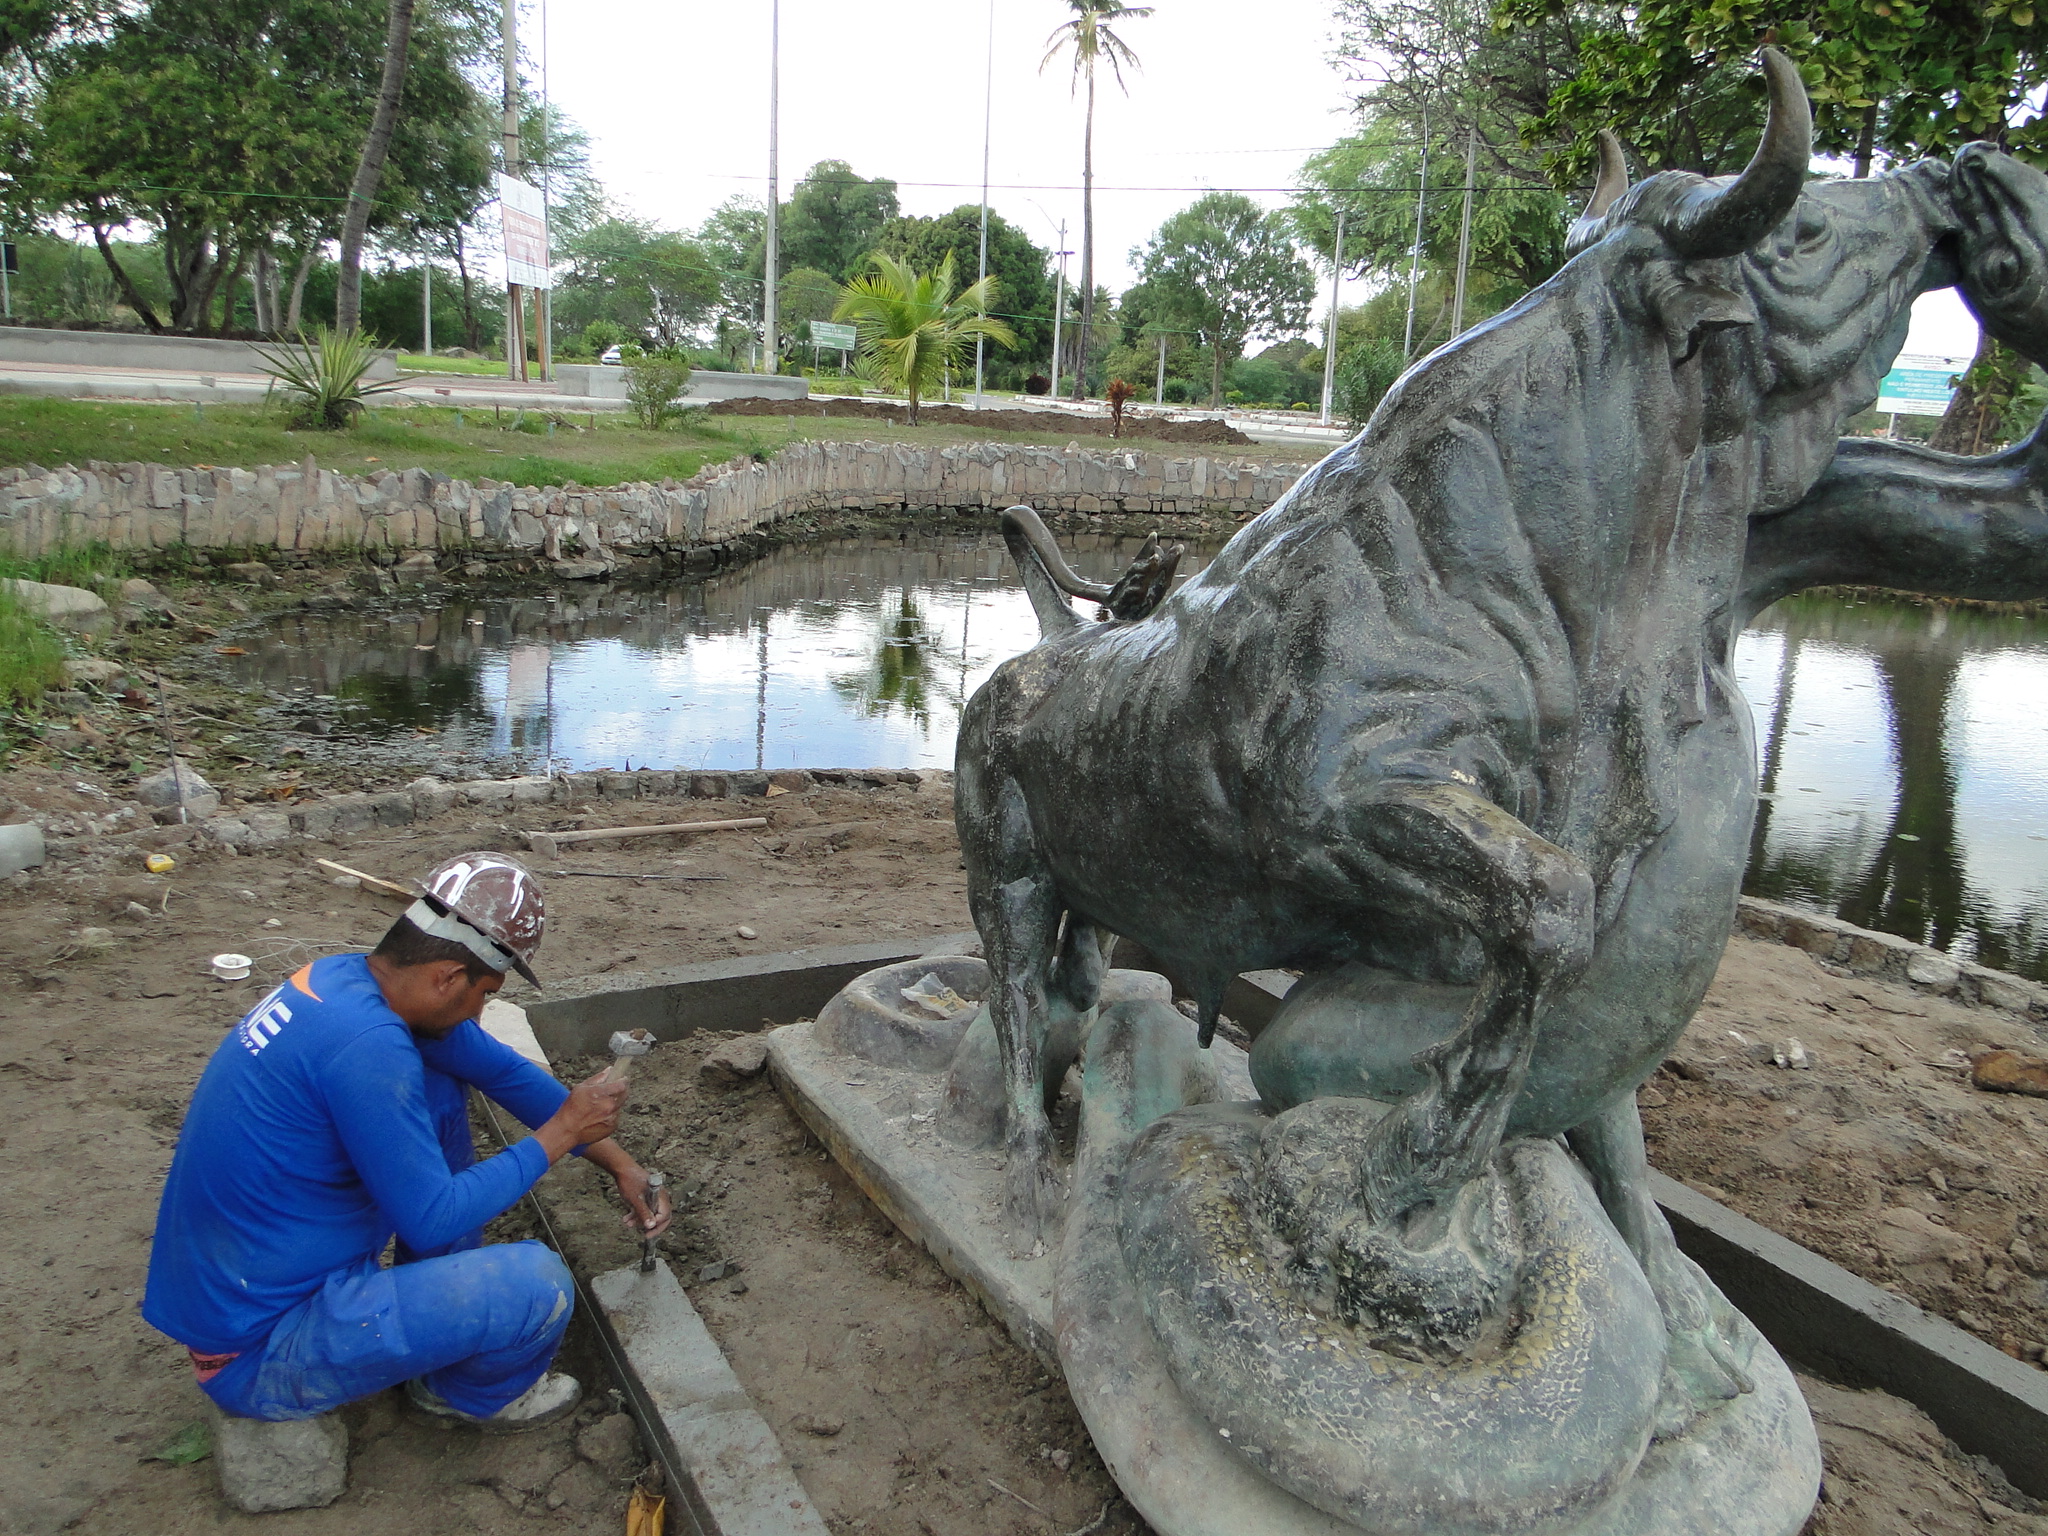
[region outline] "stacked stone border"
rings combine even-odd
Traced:
[[[1228,459],[988,443],[940,447],[870,442],[798,442],[765,460],[743,457],[703,469],[686,481],[639,482],[598,489],[461,480],[419,469],[354,476],[321,469],[310,457],[298,465],[184,470],[140,462],[0,469],[0,547],[29,558],[62,547],[97,543],[134,550],[171,548],[291,551],[462,550],[534,553],[551,560],[602,560],[719,544],[810,513],[996,508],[1020,502],[1060,513],[1233,514],[1264,510],[1299,479],[1303,466]]]
[[[927,787],[951,789],[951,771],[874,769],[675,770],[640,769],[452,782],[425,775],[400,789],[343,793],[280,807],[242,805],[184,828],[150,826],[137,831],[114,830],[120,821],[59,813],[39,817],[54,855],[112,841],[156,845],[170,837],[253,851],[297,840],[316,841],[404,826],[460,807],[511,810],[529,806],[585,806],[610,801],[767,797],[772,789],[794,794],[823,785],[872,790]],[[1873,977],[1957,1001],[2023,1015],[2038,1026],[2048,1027],[2048,987],[1891,935],[1746,895],[1739,900],[1735,931],[1745,936],[1789,944],[1844,974]]]

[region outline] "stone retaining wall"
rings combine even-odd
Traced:
[[[320,469],[310,457],[298,466],[200,470],[139,463],[89,463],[83,468],[0,468],[0,547],[32,557],[67,544],[101,542],[117,547],[313,550],[466,548],[534,552],[555,560],[717,544],[807,512],[998,508],[1021,501],[1046,512],[1235,513],[1264,510],[1296,481],[1302,467],[1227,459],[993,444],[932,448],[904,443],[792,443],[767,462],[744,458],[705,468],[686,482],[636,483],[600,489],[463,481],[417,469],[351,477]]]

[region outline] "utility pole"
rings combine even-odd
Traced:
[[[1336,219],[1330,306],[1326,337],[1320,419],[1322,425],[1327,426],[1331,422],[1334,386],[1334,376],[1338,343],[1339,305],[1346,210],[1339,208]]]
[[[779,0],[771,0],[771,40],[769,162],[765,254],[763,320],[763,372],[771,375],[778,371],[777,307],[778,229],[779,30]]]
[[[1462,334],[1464,325],[1476,167],[1477,133],[1476,119],[1468,125],[1468,138],[1458,254],[1454,290],[1452,336]]]
[[[1155,405],[1163,406],[1163,393],[1166,369],[1167,349],[1167,334],[1162,330],[1158,335],[1158,354],[1155,387]]]
[[[992,107],[993,39],[995,7],[994,0],[989,0],[987,19],[987,42],[985,74],[983,175],[980,220],[978,283],[988,276],[989,178]],[[985,336],[976,335],[974,409],[983,408]]]
[[[544,230],[548,230],[550,175],[553,153],[554,127],[550,108],[548,84],[548,13],[546,0],[540,0],[539,17],[541,32],[541,110],[543,163],[541,167],[542,219]],[[552,286],[536,291],[534,302],[538,366],[542,381],[552,380]],[[544,248],[542,257],[551,266],[551,251]]]
[[[502,147],[505,175],[516,180],[520,176],[522,165],[517,58],[516,0],[503,0],[501,28],[503,76]],[[506,350],[508,382],[527,380],[523,286],[508,281],[506,307]]]
[[[1421,155],[1415,240],[1411,252],[1406,325],[1404,335],[1404,363],[1412,357],[1419,266],[1422,249],[1426,201],[1429,147],[1429,122],[1428,103],[1425,97],[1422,119]]]
[[[1051,389],[1048,398],[1057,400],[1059,393],[1059,379],[1061,367],[1061,328],[1064,305],[1064,289],[1067,257],[1071,254],[1064,246],[1067,226],[1063,219],[1059,227],[1059,243],[1061,248],[1057,253],[1058,262],[1054,322]]]
[[[432,333],[431,262],[423,263],[423,351],[428,357],[433,354]]]

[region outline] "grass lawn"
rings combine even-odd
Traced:
[[[419,467],[464,479],[490,478],[524,484],[560,484],[572,480],[587,486],[687,478],[705,464],[749,453],[775,454],[791,440],[898,441],[937,446],[989,440],[1065,445],[1067,434],[975,433],[951,426],[904,427],[883,421],[793,417],[704,417],[693,411],[668,431],[645,432],[618,413],[563,412],[550,435],[544,417],[528,411],[521,431],[511,426],[521,413],[412,406],[376,407],[347,432],[290,431],[277,411],[256,405],[208,405],[200,415],[189,404],[132,404],[0,395],[0,465],[36,464],[46,468],[94,460],[210,467],[296,463],[311,454],[322,467],[349,473]],[[1081,441],[1095,452],[1138,450],[1308,463],[1324,455],[1322,445],[1195,446],[1090,437]]]
[[[507,366],[504,360],[447,358],[422,354],[401,354],[396,359],[402,373],[446,373],[504,377],[507,373]]]

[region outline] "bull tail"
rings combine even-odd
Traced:
[[[1109,588],[1083,580],[1069,568],[1052,537],[1032,507],[1017,505],[1007,508],[1002,515],[1002,531],[1039,622],[1042,636],[1060,633],[1078,626],[1082,621],[1067,601],[1068,594],[1106,603],[1110,595]]]
[[[1126,621],[1147,616],[1166,596],[1184,546],[1161,547],[1156,535],[1148,539],[1138,558],[1112,588],[1084,580],[1070,569],[1048,530],[1032,508],[1016,504],[1002,514],[1003,534],[1039,621],[1042,636],[1064,632],[1082,623],[1067,600],[1069,596],[1086,598],[1100,604],[1103,617]]]

